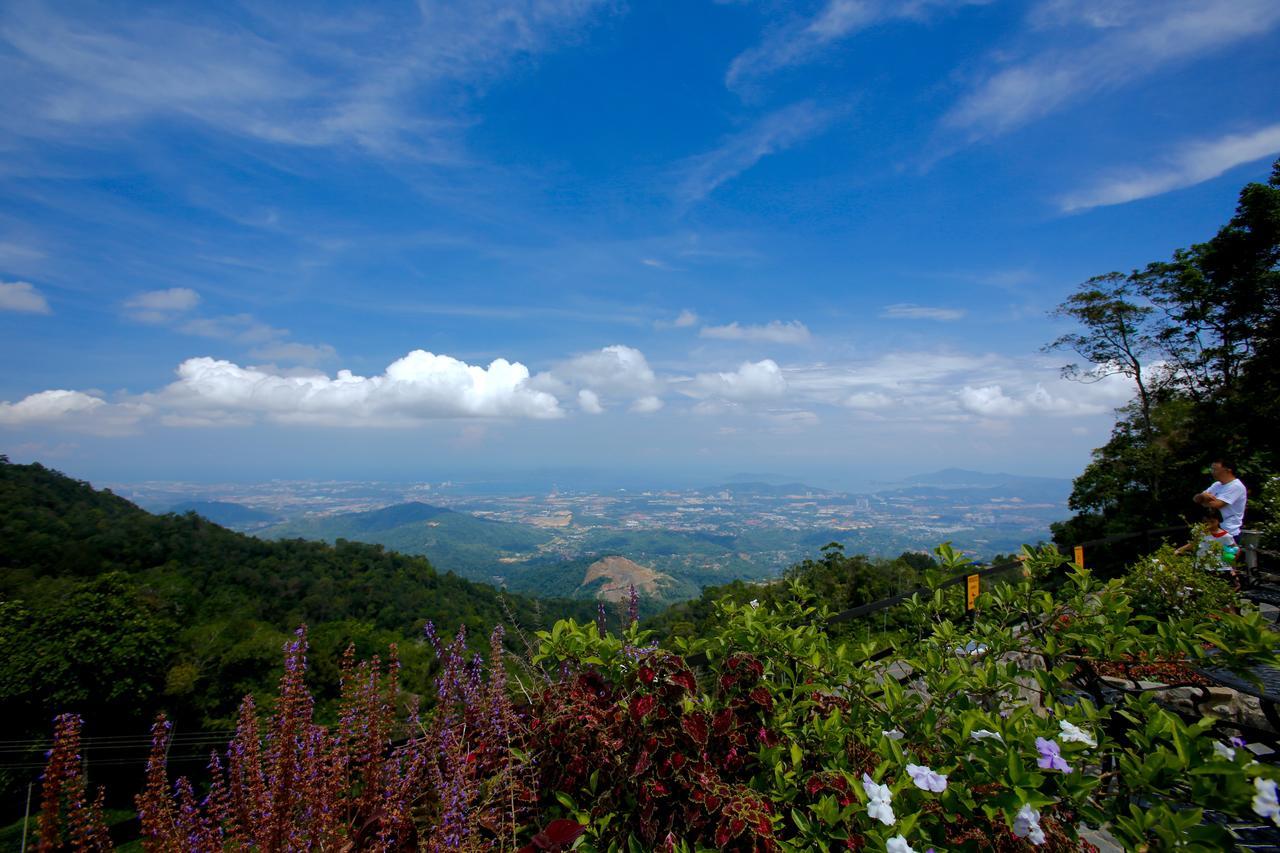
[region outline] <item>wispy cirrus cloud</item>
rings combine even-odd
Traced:
[[[969,5],[984,5],[992,0],[828,0],[814,16],[796,18],[770,31],[760,43],[735,57],[725,75],[726,87],[739,90],[748,83],[784,68],[814,61],[835,44],[878,23],[898,19],[925,19],[931,12]]]
[[[722,185],[748,170],[765,157],[788,149],[820,132],[836,117],[836,111],[818,107],[813,101],[805,100],[765,115],[743,130],[728,137],[715,149],[688,159],[677,170],[678,179],[672,194],[679,203],[689,205],[701,201]]]
[[[891,319],[949,321],[961,320],[966,314],[966,310],[961,309],[925,306],[908,303],[898,303],[886,306],[880,314],[880,318]]]
[[[963,134],[970,141],[1000,135],[1046,116],[1083,97],[1123,86],[1165,67],[1264,34],[1280,22],[1280,5],[1270,0],[1174,0],[1157,4],[1130,2],[1104,4],[1091,0],[1050,0],[1035,7],[1029,19],[1032,35],[1046,35],[1052,40],[1047,48],[1038,43],[1021,59],[1015,59],[978,79],[941,120],[945,129]]]
[[[7,85],[0,97],[0,126],[20,138],[84,140],[83,127],[120,128],[158,117],[197,123],[224,133],[279,144],[303,146],[351,144],[371,152],[449,160],[458,156],[446,137],[467,124],[453,115],[423,113],[418,96],[426,89],[454,105],[467,94],[459,88],[480,84],[503,72],[512,60],[554,49],[605,4],[599,0],[479,0],[462,8],[440,3],[342,16],[341,20],[262,9],[246,14],[228,10],[179,15],[154,9],[121,16],[107,9],[81,8],[74,14],[36,3],[10,3],[0,15],[0,44],[10,55]]]
[[[1064,196],[1059,202],[1063,212],[1075,212],[1103,206],[1122,204],[1193,186],[1217,177],[1234,167],[1276,155],[1280,150],[1280,122],[1246,133],[1232,134],[1210,140],[1197,141],[1184,145],[1168,156],[1165,167],[1154,169],[1135,169],[1127,174],[1115,175],[1087,188]]]
[[[763,325],[743,325],[735,321],[726,325],[714,326],[703,326],[699,333],[700,337],[710,339],[747,341],[786,344],[803,344],[809,342],[811,338],[810,330],[801,322],[797,320],[786,322],[775,320]]]

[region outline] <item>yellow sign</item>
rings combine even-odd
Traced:
[[[1076,565],[1083,569],[1084,567],[1084,547],[1078,545],[1074,547],[1074,561]]]
[[[966,606],[969,611],[975,609],[976,600],[979,594],[980,582],[980,576],[976,574],[967,576],[966,592],[967,590],[967,602]]]

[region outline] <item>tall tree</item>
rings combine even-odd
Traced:
[[[1061,541],[1173,523],[1193,510],[1185,498],[1203,486],[1208,457],[1224,453],[1242,461],[1242,478],[1257,485],[1280,466],[1274,423],[1280,420],[1280,164],[1278,160],[1267,184],[1252,183],[1242,189],[1234,216],[1209,241],[1176,251],[1170,260],[1154,263],[1129,275],[1113,273],[1087,281],[1053,313],[1077,321],[1079,329],[1050,343],[1046,350],[1072,350],[1086,363],[1064,367],[1066,377],[1087,380],[1119,373],[1135,381],[1135,399],[1121,410],[1109,442],[1094,451],[1092,462],[1075,482],[1069,505],[1078,515],[1054,529]]]

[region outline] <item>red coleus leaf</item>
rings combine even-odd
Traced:
[[[586,830],[587,826],[570,819],[558,819],[552,821],[531,839],[531,843],[522,848],[518,853],[534,853],[541,850],[553,851],[561,849],[570,844]]]
[[[749,695],[752,700],[766,709],[771,709],[772,705],[772,698],[767,689],[761,686],[753,689]]]
[[[707,720],[705,714],[699,712],[695,712],[685,716],[682,720],[682,727],[686,734],[691,738],[699,745],[705,745],[709,734]]]
[[[640,681],[645,684],[649,684],[653,682],[656,676],[655,670],[647,666],[641,666],[638,671],[637,675]]]
[[[640,720],[653,709],[656,701],[653,696],[638,696],[633,699],[630,705],[630,713],[633,720]]]
[[[715,836],[716,845],[722,848],[727,846],[732,837],[726,824],[723,821],[717,828]]]
[[[724,709],[717,713],[714,719],[713,726],[715,734],[722,735],[726,733],[731,727],[733,720],[732,710]]]
[[[697,688],[697,682],[692,672],[688,670],[682,670],[671,676],[671,682],[681,686],[690,692],[696,692]]]

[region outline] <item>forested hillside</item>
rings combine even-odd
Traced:
[[[444,626],[466,625],[478,639],[507,617],[496,589],[437,572],[426,559],[389,552],[378,546],[341,541],[334,545],[299,540],[270,542],[229,531],[197,515],[151,515],[123,499],[36,464],[16,466],[0,456],[0,715],[6,722],[7,738],[46,736],[54,712],[77,711],[91,721],[93,735],[144,730],[154,711],[163,707],[187,729],[229,725],[244,693],[267,690],[279,673],[281,647],[301,622],[310,625],[322,702],[336,695],[338,658],[351,641],[362,655],[385,653],[388,643],[399,643],[411,692],[423,692],[430,671],[418,640],[425,619]],[[587,619],[595,613],[593,603],[560,601],[538,603],[520,596],[503,596],[511,615],[525,627],[541,626],[567,614]]]

